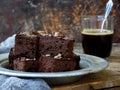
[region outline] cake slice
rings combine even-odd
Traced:
[[[35,58],[36,58],[37,49],[38,39],[36,34],[32,33],[25,32],[21,32],[17,34],[15,38],[15,48],[14,46],[15,50],[15,54],[20,56],[21,57],[32,58],[30,59]]]
[[[72,57],[73,55],[73,50],[74,40],[67,40],[59,37],[49,36],[40,36],[39,40],[39,44],[38,51],[39,55],[43,55],[50,54],[51,56],[55,56],[59,54],[60,52],[62,55],[62,57]]]
[[[39,71],[42,72],[59,72],[68,71],[75,70],[79,69],[79,65],[80,57],[76,56],[75,56],[72,58],[64,58],[59,55],[61,54],[58,55],[54,57],[47,55],[46,56],[42,56],[39,60]]]
[[[13,66],[14,70],[22,71],[31,72],[38,72],[38,66],[39,68],[38,63],[39,62],[35,59],[30,59],[23,57],[19,58],[18,58],[13,61]]]

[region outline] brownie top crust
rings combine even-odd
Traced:
[[[75,39],[71,37],[67,37],[69,36],[64,34],[60,32],[55,31],[57,32],[47,33],[44,31],[37,31],[38,35],[48,37],[46,36],[51,37],[61,38],[67,40],[67,39],[69,40],[73,40]]]
[[[32,37],[30,38],[35,37],[37,37],[38,33],[33,31],[29,32],[21,32],[17,33],[17,36],[21,36],[24,37],[22,36],[26,37],[30,37],[28,38]]]

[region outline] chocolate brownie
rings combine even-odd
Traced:
[[[36,58],[36,54],[37,52],[36,49],[37,51],[37,46],[38,40],[37,35],[33,33],[23,32],[21,32],[17,34],[15,38],[15,54],[20,56],[20,57],[35,58]]]
[[[14,70],[24,71],[29,72],[37,72],[38,70],[38,61],[35,59],[30,59],[23,57],[19,58],[18,58],[13,61],[14,66]]]
[[[57,72],[70,70],[74,70],[76,65],[74,64],[77,64],[71,61],[66,60],[62,61],[64,60],[57,61],[59,60],[52,58],[54,57],[43,57],[40,62],[41,63],[39,63],[41,67],[39,67],[39,71],[44,72]],[[71,67],[72,64],[74,66]],[[69,65],[70,65],[71,66],[69,66]]]
[[[38,49],[39,47],[38,51],[39,55],[43,55],[50,54],[51,56],[55,56],[59,53],[63,54],[62,55],[62,57],[72,57],[73,55],[73,50],[74,40],[67,40],[59,37],[49,36],[40,36],[39,42],[39,46]]]
[[[39,60],[39,67],[40,65],[39,70],[41,72],[59,72],[66,71],[75,70],[79,68],[79,62],[80,58],[75,56],[73,57],[75,58],[69,58],[57,57],[57,58],[49,56],[42,56]]]

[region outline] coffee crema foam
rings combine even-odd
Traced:
[[[105,29],[104,28],[102,32],[100,32],[100,29],[85,29],[80,33],[87,35],[109,35],[113,34],[113,31]]]

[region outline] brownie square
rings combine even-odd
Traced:
[[[73,50],[74,40],[68,40],[57,37],[49,36],[40,36],[39,41],[39,45],[38,49],[39,47],[38,51],[39,55],[43,55],[50,54],[51,56],[55,56],[59,53],[63,54],[62,55],[62,57],[69,57],[73,56]]]
[[[15,54],[21,56],[21,57],[32,58],[36,58],[37,48],[38,40],[37,35],[28,33],[23,32],[25,33],[19,33],[16,35],[15,42]]]
[[[29,72],[37,72],[38,70],[38,61],[35,59],[30,59],[23,57],[19,58],[18,58],[13,61],[14,63],[13,62],[14,66],[14,70],[24,71]]]
[[[60,72],[73,70],[78,69],[78,64],[75,62],[79,62],[74,59],[76,58],[59,58],[59,59],[49,56],[42,56],[39,60],[39,67],[40,65],[39,70],[41,72]]]

